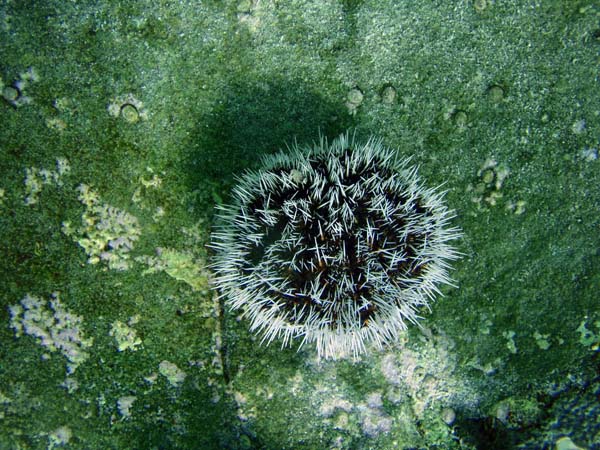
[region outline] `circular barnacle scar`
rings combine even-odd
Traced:
[[[2,91],[2,95],[5,100],[9,102],[14,102],[18,99],[21,94],[21,92],[16,87],[12,86],[5,86],[3,90]]]
[[[363,102],[364,96],[363,92],[359,89],[360,88],[355,87],[348,92],[347,97],[347,101],[352,104],[357,106],[361,104]]]
[[[393,85],[387,84],[382,88],[381,93],[381,99],[382,103],[390,105],[396,102],[397,92]]]
[[[504,98],[505,96],[505,92],[503,88],[501,86],[497,85],[493,85],[488,88],[487,93],[489,98],[493,103],[497,103],[501,102]]]
[[[451,244],[461,235],[460,230],[449,223],[454,215],[443,203],[443,193],[423,186],[414,168],[374,138],[362,144],[345,133],[330,143],[324,140],[310,147],[293,147],[290,151],[266,157],[261,169],[243,174],[233,191],[231,204],[219,207],[217,225],[212,236],[214,284],[230,308],[241,311],[250,323],[250,330],[260,335],[267,344],[279,338],[285,347],[296,337],[303,344],[315,345],[320,357],[333,358],[363,353],[370,342],[379,348],[395,341],[410,323],[416,323],[422,310],[427,309],[439,291],[439,285],[451,283],[448,273],[450,262],[459,256]]]
[[[134,123],[138,122],[140,117],[137,108],[131,104],[127,103],[122,105],[120,109],[120,113],[126,122],[130,123]]]
[[[134,124],[142,120],[148,119],[148,112],[144,106],[143,102],[138,99],[132,94],[124,94],[116,97],[112,99],[107,108],[108,112],[112,117],[119,118],[119,117],[129,124]]]
[[[457,128],[461,129],[465,129],[468,123],[468,117],[466,112],[462,110],[457,110],[452,114],[452,118],[454,123]]]

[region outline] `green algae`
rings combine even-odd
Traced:
[[[330,0],[321,2],[94,2],[5,2],[0,5],[0,157],[1,304],[0,311],[0,447],[7,448],[346,448],[404,448],[417,447],[510,448],[520,443],[552,446],[566,433],[579,447],[589,447],[599,431],[594,406],[597,333],[590,318],[598,318],[599,246],[597,209],[599,193],[597,158],[600,105],[597,94],[598,8],[593,1],[503,2],[391,2]],[[411,329],[399,345],[358,362],[320,363],[308,347],[299,352],[258,345],[243,320],[224,311],[209,289],[206,250],[214,202],[226,201],[236,175],[294,139],[303,142],[336,135],[352,126],[360,137],[376,134],[403,156],[410,156],[428,185],[446,184],[448,205],[457,210],[456,224],[464,230],[463,257],[453,274],[459,289],[446,289],[425,319],[426,330]],[[8,309],[29,294],[40,298],[59,290],[63,307],[82,317],[93,343],[73,376],[65,377],[64,360],[43,358],[44,349],[29,336],[15,337]],[[118,221],[118,211],[136,218],[137,224],[124,220],[125,232],[138,237],[128,251],[110,250],[114,228],[99,226],[102,215]],[[139,315],[135,328],[136,351],[120,351],[110,329]],[[164,360],[187,373],[174,387],[159,371]],[[101,200],[90,209],[78,199],[80,185],[91,185]],[[504,423],[495,414],[504,400],[515,413]],[[445,407],[452,407],[457,418],[450,426],[439,419]],[[58,178],[57,158],[67,159],[71,170]],[[135,397],[125,417],[118,400]],[[508,332],[512,330],[516,353],[506,346]],[[499,187],[495,186],[499,168],[508,170]],[[117,255],[105,262],[100,255],[107,250]],[[491,159],[498,164],[482,170]]]

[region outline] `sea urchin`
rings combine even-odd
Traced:
[[[443,193],[422,186],[415,169],[376,139],[360,144],[346,133],[329,143],[323,140],[311,147],[294,147],[288,151],[265,157],[261,169],[247,172],[233,190],[233,204],[219,207],[218,225],[213,234],[211,246],[215,251],[215,284],[232,310],[241,310],[250,321],[250,330],[261,334],[264,343],[281,337],[284,347],[294,338],[301,337],[303,343],[315,343],[319,355],[326,358],[363,353],[366,343],[371,342],[380,347],[395,340],[400,332],[419,319],[418,311],[429,304],[439,292],[437,286],[442,283],[449,284],[449,262],[459,256],[449,242],[460,237],[460,231],[449,224],[453,214],[442,202]]]

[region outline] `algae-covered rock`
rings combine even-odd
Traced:
[[[46,1],[39,2],[0,1],[0,397],[0,448],[171,449],[380,449],[447,448],[482,449],[597,448],[600,439],[598,418],[600,238],[598,231],[600,105],[597,66],[600,9],[593,1],[453,1],[387,2],[372,0],[274,0],[171,2]],[[332,140],[346,132],[360,143],[377,136],[397,161],[410,159],[424,187],[439,188],[462,236],[453,243],[462,258],[452,262],[453,287],[436,284],[405,312],[406,327],[380,345],[367,345],[360,356],[324,361],[301,333],[286,341],[261,342],[244,310],[229,310],[229,295],[213,283],[215,206],[231,204],[241,177],[271,155]],[[412,240],[390,260],[389,250],[409,221],[397,212],[411,201],[372,179],[368,185],[379,192],[377,211],[396,225],[383,231],[367,220],[374,203],[347,200],[344,219],[348,229],[367,229],[371,256],[366,263],[349,254],[347,265],[377,275],[382,292],[410,291],[398,268],[417,277],[432,266],[432,255],[416,252]],[[305,169],[285,167],[272,178],[296,187],[281,195],[278,185],[262,189],[262,204],[248,197],[246,214],[260,210],[274,223],[265,239],[274,241],[288,232],[279,217],[297,199],[304,199],[306,215],[334,213],[335,193],[359,188],[365,181],[349,172],[337,180],[315,175],[332,189],[332,208],[319,202]],[[289,278],[311,294],[315,311],[328,308],[326,292],[335,282],[324,258],[304,262],[319,278],[313,290],[308,280],[277,266],[280,280],[260,279],[256,308],[268,323],[279,306],[259,303],[286,294]],[[298,247],[320,249],[333,242],[322,218],[300,225],[301,235],[317,238],[289,246],[289,260]],[[258,242],[248,254],[237,248],[236,282],[244,283],[267,247]],[[348,301],[359,310],[370,287],[359,271],[348,270]],[[366,308],[356,329],[365,329],[381,304]],[[309,160],[305,163],[315,172],[332,163]],[[322,314],[335,334],[336,314]],[[428,212],[415,208],[425,224]],[[263,267],[254,277],[275,272]],[[369,179],[368,163],[360,174]]]

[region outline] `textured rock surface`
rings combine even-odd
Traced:
[[[233,449],[408,448],[538,448],[571,442],[580,448],[598,448],[597,399],[600,261],[598,232],[600,99],[597,94],[598,8],[591,0],[418,2],[271,0],[123,2],[5,1],[0,4],[0,304],[0,448],[229,448]],[[459,289],[445,289],[419,328],[413,326],[385,351],[368,351],[360,360],[320,361],[314,350],[259,346],[244,320],[225,310],[208,288],[207,250],[215,204],[227,202],[237,175],[290,142],[309,143],[323,135],[331,139],[350,127],[363,139],[375,134],[414,164],[427,187],[444,183],[447,203],[464,235],[457,249],[465,254],[452,273]],[[40,334],[17,333],[14,307],[25,298],[47,299],[59,292],[61,306],[85,338],[84,358],[76,358],[76,370],[65,374],[65,356],[40,344]],[[45,334],[52,335],[52,310],[45,307]]]

